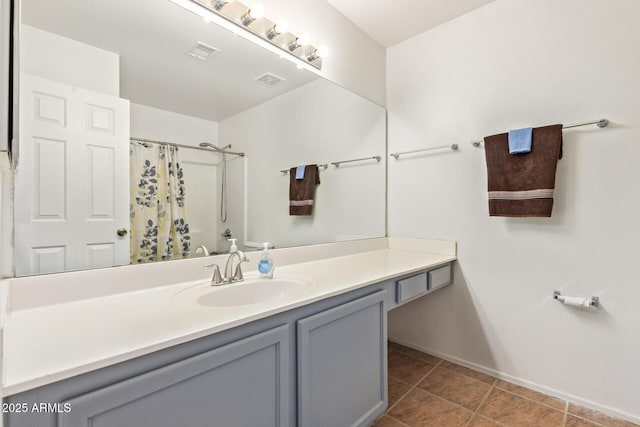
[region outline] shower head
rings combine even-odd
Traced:
[[[218,151],[220,151],[222,150],[218,147],[210,143],[206,142],[201,142],[199,145],[199,146],[204,147],[208,147]]]
[[[231,148],[231,144],[229,144],[221,148],[213,144],[206,142],[201,142],[199,145],[202,147],[208,147],[213,149],[217,151],[222,151],[226,149]]]

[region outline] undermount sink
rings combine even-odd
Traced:
[[[201,285],[190,289],[185,292],[181,292],[183,298],[190,294],[199,305],[210,307],[229,307],[245,305],[257,304],[277,299],[281,299],[304,289],[311,285],[310,280],[299,278],[285,278],[281,279],[246,279],[242,282],[228,284],[220,286]]]

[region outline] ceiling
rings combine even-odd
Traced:
[[[317,75],[309,71],[297,69],[294,64],[214,24],[207,23],[200,17],[166,0],[58,0],[52,1],[22,0],[22,23],[116,53],[120,55],[120,96],[136,103],[218,122],[315,79]],[[204,62],[184,54],[199,41],[219,49],[220,53]],[[284,82],[272,88],[258,84],[254,80],[266,72],[285,78]]]
[[[22,0],[22,23],[116,53],[120,55],[120,96],[136,103],[218,122],[315,79],[318,76],[306,70],[297,69],[292,63],[213,24],[207,23],[201,18],[166,0],[58,0],[54,1]],[[389,46],[488,3],[493,0],[326,0],[381,44]],[[199,41],[220,49],[220,53],[206,62],[184,55]],[[279,86],[271,87],[257,84],[254,79],[267,72],[286,79]]]
[[[489,3],[494,0],[326,0],[350,20],[383,46],[388,47],[405,40]]]

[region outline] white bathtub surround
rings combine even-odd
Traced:
[[[275,249],[270,252],[276,263],[275,279],[300,278],[311,284],[284,297],[265,301],[259,304],[212,309],[199,305],[194,298],[185,298],[182,292],[195,286],[208,290],[211,272],[203,268],[206,263],[216,262],[222,265],[226,258],[221,256],[135,266],[21,278],[8,280],[10,288],[10,304],[5,326],[5,359],[4,395],[13,394],[179,344],[388,279],[446,263],[456,259],[456,246],[454,242],[416,242],[409,240],[383,238],[286,249]],[[253,257],[244,274],[247,281],[258,276],[256,271],[257,257]],[[86,292],[78,294],[84,284]]]
[[[611,2],[599,0],[497,0],[484,7],[388,49],[389,152],[401,151],[432,145],[459,143],[460,149],[389,161],[389,233],[393,236],[430,236],[459,241],[460,248],[453,286],[389,313],[390,339],[451,358],[545,392],[638,423],[640,419],[640,399],[638,395],[640,347],[637,328],[640,314],[632,302],[640,299],[637,269],[640,201],[640,169],[636,166],[640,155],[640,88],[636,82],[640,71],[640,30],[637,25],[640,3],[634,0]],[[558,123],[570,124],[604,117],[611,119],[609,128],[586,127],[564,130],[564,158],[558,162],[554,211],[551,219],[488,218],[484,151],[469,142],[509,129]],[[551,297],[556,289],[567,295],[600,296],[600,308],[585,312],[559,303]]]

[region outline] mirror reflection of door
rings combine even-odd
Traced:
[[[18,163],[15,179],[15,216],[16,275],[49,273],[129,264],[129,194],[117,190],[129,187],[129,101],[81,89],[75,89],[69,85],[23,74],[21,78],[21,97],[19,152],[23,161]]]

